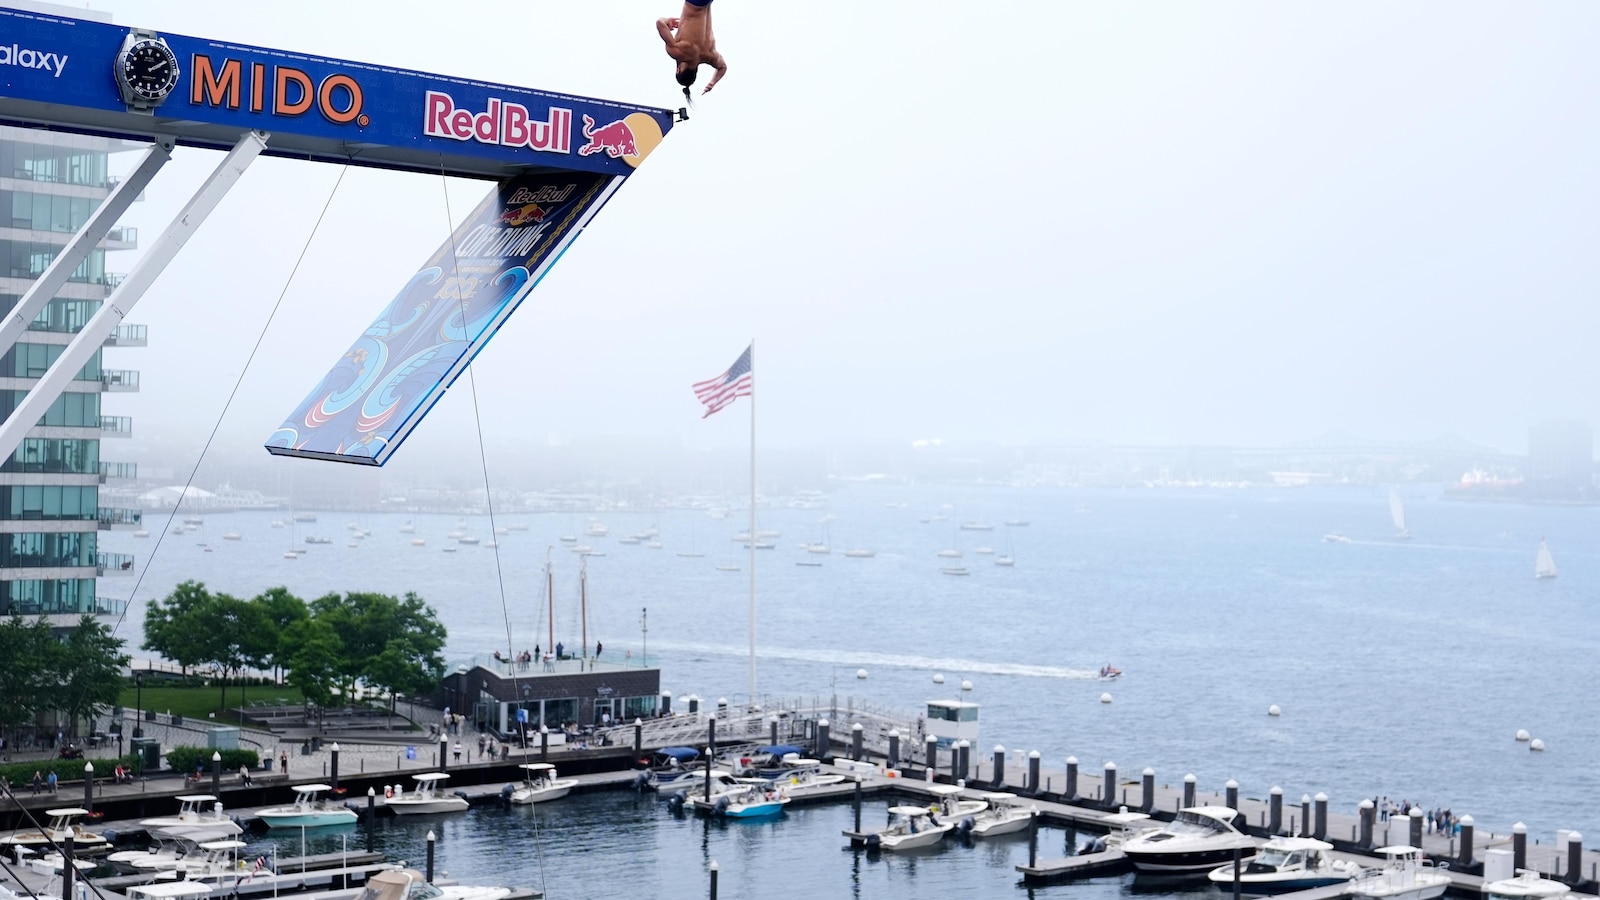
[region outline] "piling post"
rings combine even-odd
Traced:
[[[1473,864],[1473,846],[1475,823],[1472,815],[1464,815],[1460,821],[1460,837],[1461,841],[1459,861],[1464,867]]]
[[[953,784],[965,780],[966,774],[961,766],[965,756],[965,750],[961,747],[962,742],[956,742],[952,745],[950,759],[950,776]]]
[[[704,798],[708,804],[711,798],[712,766],[712,762],[714,754],[714,747],[708,746],[705,754],[704,783]]]
[[[1233,900],[1241,900],[1242,885],[1241,881],[1242,863],[1242,848],[1236,846],[1233,850],[1232,879],[1232,896]]]
[[[859,762],[862,758],[862,751],[864,736],[864,726],[858,722],[852,724],[851,731],[851,759]]]
[[[1117,765],[1109,760],[1104,766],[1103,777],[1102,804],[1107,808],[1115,809],[1118,805],[1116,796],[1117,778]]]
[[[1078,795],[1078,774],[1079,760],[1074,756],[1068,756],[1065,762],[1066,768],[1063,798],[1068,801],[1076,799]]]
[[[967,779],[971,770],[971,765],[970,756],[971,746],[970,741],[963,739],[956,744],[955,750],[959,755],[959,778],[963,780]]]
[[[1527,868],[1527,827],[1523,822],[1518,822],[1513,825],[1512,831],[1513,835],[1513,871],[1518,871]]]
[[[930,734],[925,736],[925,743],[924,747],[925,755],[924,760],[925,766],[929,771],[937,769],[937,739],[934,735]]]
[[[827,761],[830,748],[829,725],[828,719],[818,719],[816,730],[816,741],[815,754],[819,760]]]
[[[1230,778],[1225,784],[1225,801],[1224,805],[1234,810],[1238,810],[1239,785],[1237,781]]]
[[[539,731],[540,733],[540,757],[541,761],[548,761],[549,731],[547,725],[541,724]]]
[[[1005,781],[1005,760],[1006,752],[1003,745],[996,744],[993,750],[993,755],[994,773],[991,779],[991,783],[997,788],[1002,786]]]
[[[1583,841],[1581,833],[1572,831],[1567,834],[1568,863],[1567,868],[1567,883],[1575,887],[1582,881],[1582,861]]]
[[[1275,835],[1281,834],[1283,829],[1283,789],[1278,786],[1273,786],[1269,792],[1269,818],[1268,829],[1270,834]]]
[[[708,756],[715,756],[717,744],[717,718],[715,714],[708,717]]]
[[[212,795],[220,795],[221,760],[220,751],[214,750],[212,758]]]
[[[426,837],[426,866],[425,877],[428,882],[432,883],[434,879],[435,863],[435,852],[436,836],[433,830],[428,830]]]
[[[367,802],[365,814],[365,848],[368,853],[373,852],[374,844],[375,800],[375,789],[370,786],[367,795]]]
[[[862,781],[858,772],[854,778],[853,795],[854,830],[857,834],[861,834],[861,817],[863,790]]]
[[[448,738],[445,732],[441,732],[438,750],[438,767],[441,772],[448,772]]]
[[[1042,757],[1038,750],[1031,750],[1028,756],[1027,790],[1036,793],[1040,790]]]
[[[73,900],[73,882],[76,872],[74,848],[75,842],[71,829],[61,843],[63,864],[62,873],[62,900]]]
[[[769,741],[773,746],[778,744],[779,717],[775,714],[769,715]]]
[[[1425,815],[1419,808],[1413,807],[1409,813],[1409,829],[1408,842],[1411,847],[1423,848],[1422,840]]]
[[[698,715],[700,699],[697,695],[690,694],[687,699],[687,711],[689,715]]]
[[[1326,840],[1328,811],[1328,797],[1325,792],[1320,792],[1314,797],[1315,809],[1315,825],[1312,836],[1319,840]],[[1421,848],[1420,839],[1416,846]]]
[[[1363,799],[1359,805],[1359,828],[1357,844],[1364,849],[1372,846],[1376,807],[1371,799]]]
[[[340,748],[337,742],[333,742],[330,746],[330,762],[331,786],[336,793],[339,787],[339,770]]]
[[[1037,806],[1034,806],[1030,818],[1028,827],[1029,839],[1029,868],[1037,867],[1038,837],[1038,821]]]
[[[1184,776],[1183,783],[1182,807],[1186,808],[1195,806],[1197,777],[1194,774],[1190,773]]]
[[[1311,797],[1307,794],[1303,794],[1301,799],[1300,822],[1300,836],[1309,836],[1311,823]]]
[[[84,801],[83,808],[93,814],[93,803],[94,769],[92,761],[86,761],[84,768]]]
[[[899,768],[900,734],[897,729],[893,729],[889,732],[888,742],[887,769],[894,770]]]
[[[665,717],[671,715],[672,711],[672,695],[670,691],[662,690],[660,697],[660,707],[661,715]]]

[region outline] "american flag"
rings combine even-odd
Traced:
[[[752,343],[725,372],[711,379],[694,384],[693,389],[697,397],[707,410],[702,419],[719,411],[739,397],[753,395],[752,355],[754,347]]]

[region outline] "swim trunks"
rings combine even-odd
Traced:
[[[699,7],[708,7],[713,0],[686,0],[687,4]]]

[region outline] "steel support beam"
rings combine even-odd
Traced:
[[[244,134],[94,316],[82,328],[53,365],[0,427],[0,460],[9,459],[23,439],[114,330],[266,146],[268,135],[257,130]]]
[[[9,350],[38,314],[56,295],[67,282],[70,276],[87,258],[170,158],[173,142],[172,138],[160,137],[146,152],[133,172],[117,185],[22,297],[0,326],[0,355]]]

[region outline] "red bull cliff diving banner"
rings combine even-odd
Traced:
[[[228,148],[247,130],[268,132],[267,155],[502,180],[537,167],[628,175],[672,127],[672,116],[664,110],[170,33],[0,7],[0,122],[141,139],[170,136],[180,145]]]
[[[381,466],[450,386],[620,184],[621,179],[585,173],[529,175],[507,181],[488,197],[410,280],[265,444],[271,453]]]

